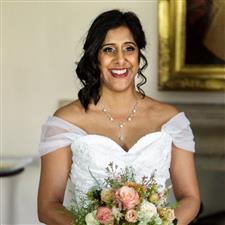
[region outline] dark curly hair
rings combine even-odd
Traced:
[[[141,50],[145,49],[146,43],[146,38],[139,19],[134,12],[122,12],[118,10],[111,10],[102,13],[94,20],[88,32],[83,48],[84,52],[80,60],[77,65],[76,72],[78,77],[83,85],[78,94],[79,99],[86,111],[91,100],[93,100],[96,105],[100,98],[100,72],[98,60],[98,53],[100,49],[108,31],[115,28],[122,26],[128,27],[131,32],[136,43],[139,49],[139,62],[141,58],[143,61],[138,73],[141,80],[137,85],[138,90],[144,97],[145,93],[141,88],[142,85],[146,83],[146,78],[141,71],[147,67],[147,61],[146,57],[142,54]]]

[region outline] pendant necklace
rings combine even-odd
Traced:
[[[131,111],[128,115],[126,119],[124,121],[120,122],[116,121],[105,107],[101,102],[101,104],[102,108],[101,106],[102,113],[103,112],[109,120],[110,121],[116,124],[119,129],[119,133],[118,137],[120,141],[124,141],[124,125],[126,125],[126,123],[131,121],[133,117],[134,117],[137,110],[138,101],[136,101]]]

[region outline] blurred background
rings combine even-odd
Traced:
[[[1,1],[1,66],[1,147],[1,168],[18,164],[26,169],[19,172],[17,168],[18,175],[0,177],[1,186],[0,215],[1,224],[39,224],[37,216],[37,193],[40,170],[40,162],[38,154],[38,146],[42,124],[46,121],[47,117],[53,114],[60,104],[76,99],[80,84],[75,75],[75,62],[79,60],[85,35],[93,19],[103,11],[115,8],[134,11],[139,17],[143,25],[148,43],[146,53],[149,65],[145,72],[148,81],[143,88],[146,94],[156,99],[174,104],[181,110],[185,112],[191,121],[196,140],[196,163],[203,206],[201,217],[218,214],[225,211],[225,194],[224,189],[225,185],[224,178],[225,168],[224,157],[225,153],[224,116],[224,92],[158,91],[158,0],[137,1],[25,1]]]

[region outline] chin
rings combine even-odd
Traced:
[[[131,89],[131,87],[126,85],[125,87],[125,85],[123,86],[120,85],[120,86],[115,87],[111,90],[114,90],[116,92],[122,92],[120,93],[125,92],[130,89]]]

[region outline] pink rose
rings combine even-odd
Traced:
[[[106,207],[98,207],[96,215],[97,220],[102,224],[110,224],[108,223],[112,222],[113,218],[112,212],[110,208]]]
[[[125,215],[125,218],[127,222],[133,223],[137,222],[138,218],[138,215],[136,210],[132,209],[130,210],[128,210]]]
[[[124,186],[122,187],[116,191],[115,195],[117,203],[120,205],[122,204],[124,210],[125,209],[132,209],[139,204],[140,204],[140,200],[139,196],[137,192],[133,187]]]

